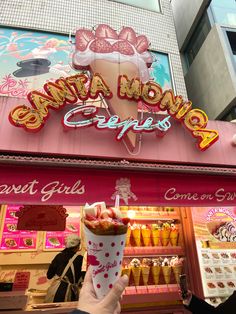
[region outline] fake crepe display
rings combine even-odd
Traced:
[[[100,24],[95,30],[81,29],[76,30],[76,38],[75,51],[73,57],[73,64],[76,69],[84,71],[76,75],[59,79],[54,82],[49,82],[44,85],[44,93],[37,91],[30,92],[27,97],[33,107],[19,105],[10,112],[9,119],[12,124],[32,132],[39,131],[44,125],[49,117],[51,109],[59,110],[68,104],[78,104],[64,116],[63,125],[68,128],[78,129],[84,127],[94,126],[98,129],[116,129],[116,139],[120,141],[124,139],[129,149],[134,150],[136,143],[136,132],[155,132],[159,135],[163,136],[170,127],[169,116],[157,121],[157,117],[149,117],[144,120],[138,121],[138,102],[142,102],[151,107],[157,106],[162,111],[166,111],[172,117],[183,124],[197,141],[198,148],[203,151],[212,145],[218,138],[218,131],[206,129],[208,118],[204,111],[197,109],[192,109],[191,101],[184,101],[181,96],[175,96],[172,90],[162,91],[161,87],[150,78],[148,68],[152,62],[152,57],[148,51],[149,45],[148,39],[143,35],[137,35],[131,27],[125,27],[118,33],[108,25]],[[113,116],[105,116],[97,115],[98,108],[91,105],[91,99],[95,99],[101,95],[106,101],[109,111]],[[84,74],[88,70],[91,74]],[[89,104],[85,103],[89,99]]]

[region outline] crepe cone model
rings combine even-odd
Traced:
[[[144,246],[150,246],[151,242],[151,231],[149,227],[147,226],[149,225],[142,225],[141,230],[142,238]]]
[[[167,246],[169,244],[170,238],[170,230],[171,232],[170,224],[166,222],[167,223],[163,223],[161,233],[161,241],[163,246]]]
[[[160,245],[161,231],[161,226],[158,224],[152,224],[151,234],[152,238],[152,242],[154,246],[158,246]]]
[[[182,258],[178,258],[178,256],[174,257],[172,257],[170,261],[170,266],[171,266],[174,273],[175,279],[177,284],[178,283],[180,282],[179,277],[182,273],[184,259]]]
[[[125,27],[118,33],[108,25],[100,24],[94,32],[86,29],[80,29],[76,31],[76,51],[73,56],[73,64],[75,68],[80,69],[89,67],[92,73],[98,73],[108,85],[113,96],[108,100],[106,99],[111,114],[116,115],[123,121],[130,118],[137,119],[138,115],[138,96],[136,100],[120,98],[117,93],[118,85],[118,79],[120,75],[125,76],[130,80],[138,78],[145,84],[149,79],[149,73],[147,65],[152,64],[152,59],[150,54],[147,50],[149,46],[149,42],[145,36],[137,36],[133,29],[129,27]],[[136,141],[136,134],[129,130],[124,139],[130,148],[134,149]]]
[[[131,226],[132,232],[132,234],[134,241],[135,246],[140,246],[141,244],[141,226],[138,224],[134,224]]]
[[[82,219],[85,225],[84,230],[86,241],[88,256],[88,263],[92,269],[92,275],[93,285],[98,298],[103,298],[109,291],[118,277],[120,272],[127,229],[127,225],[130,219],[121,217],[121,212],[116,208],[106,208],[103,202],[95,205],[87,206],[84,207],[84,215]]]
[[[155,285],[158,285],[159,281],[160,273],[161,269],[162,259],[160,258],[156,258],[158,259],[152,259],[152,268],[151,266],[152,277]]]
[[[225,242],[236,242],[236,226],[235,222],[231,221],[212,221],[206,224],[209,231],[218,241]]]
[[[175,224],[171,224],[170,238],[170,242],[172,246],[177,246],[178,242],[179,235],[179,231],[176,225]]]
[[[152,260],[149,258],[144,258],[142,259],[141,268],[141,272],[144,285],[147,286],[148,284],[149,276],[152,263]]]
[[[165,283],[168,284],[170,283],[171,275],[171,269],[172,269],[170,265],[170,262],[168,258],[166,258],[163,260],[162,267],[162,271],[164,278]]]
[[[123,265],[122,268],[122,276],[125,275],[129,276],[128,277],[128,279],[130,279],[131,269],[131,267],[130,266],[126,264],[127,265]]]
[[[134,281],[135,286],[139,286],[141,273],[141,265],[140,260],[139,260],[136,258],[134,258],[131,262],[130,264],[131,268]]]
[[[126,235],[126,244],[124,245],[129,246],[130,246],[131,231],[131,228],[129,224]]]

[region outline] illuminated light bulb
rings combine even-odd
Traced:
[[[127,217],[131,219],[134,219],[136,215],[136,214],[135,210],[128,210],[127,213]]]

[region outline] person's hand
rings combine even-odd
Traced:
[[[80,292],[78,305],[78,309],[82,311],[88,312],[90,314],[119,314],[121,310],[120,303],[120,299],[125,288],[128,284],[128,277],[125,275],[119,278],[107,295],[104,299],[100,300],[96,297],[96,294],[93,286],[92,279],[91,269],[89,267],[85,277],[83,286]]]
[[[192,293],[189,289],[187,292],[187,293],[182,294],[184,293],[180,290],[179,289],[179,294],[183,302],[183,304],[188,306],[190,304],[192,297]]]

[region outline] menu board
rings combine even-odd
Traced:
[[[236,208],[232,207],[229,208],[217,207],[215,208],[193,208],[192,213],[197,250],[201,274],[204,293],[205,298],[220,297],[226,297],[232,294],[233,291],[236,290]]]
[[[71,208],[66,207],[67,211],[69,215],[66,220],[66,226],[65,231],[60,231],[46,232],[45,235],[45,240],[44,249],[47,250],[57,250],[64,249],[65,247],[65,239],[67,235],[72,234],[76,234],[80,235],[80,207],[69,207]]]
[[[2,234],[0,248],[2,250],[8,251],[23,250],[36,250],[37,238],[37,232],[35,231],[27,231],[17,230],[17,222],[18,218],[16,217],[16,213],[19,209],[20,206],[14,205],[8,205],[6,209],[5,218],[3,219]]]

